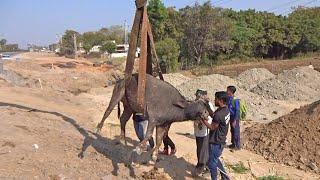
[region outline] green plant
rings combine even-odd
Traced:
[[[238,162],[240,163],[232,164],[226,164],[227,167],[233,170],[234,173],[241,174],[245,174],[251,169],[248,169],[248,168],[244,166],[243,162]]]
[[[284,178],[279,176],[274,175],[271,175],[267,176],[259,177],[258,180],[284,180]]]

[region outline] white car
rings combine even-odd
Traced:
[[[1,57],[2,60],[11,60],[11,58],[9,54],[2,54]]]

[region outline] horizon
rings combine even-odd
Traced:
[[[3,16],[0,16],[1,27],[0,32],[0,39],[5,38],[9,44],[19,44],[20,49],[26,49],[28,44],[33,44],[41,46],[47,46],[58,41],[57,35],[62,34],[68,29],[72,29],[81,33],[89,31],[96,31],[104,27],[109,27],[115,25],[123,25],[126,20],[128,25],[131,27],[135,10],[135,4],[133,0],[121,0],[123,1],[109,0],[108,2],[96,0],[96,1],[73,0],[67,1],[60,0],[54,1],[35,0],[31,3],[26,1],[22,2],[18,0],[3,0],[1,3]],[[237,11],[241,10],[254,9],[258,11],[265,11],[272,12],[279,15],[285,15],[291,12],[291,8],[299,6],[313,7],[320,6],[319,0],[286,0],[282,2],[274,0],[260,2],[256,0],[213,0],[212,5],[224,8],[230,8]],[[165,7],[175,7],[178,9],[195,4],[195,0],[163,0]],[[208,0],[197,0],[202,4]]]

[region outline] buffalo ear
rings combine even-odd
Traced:
[[[187,103],[183,101],[179,101],[175,103],[173,103],[173,105],[182,109],[185,109],[187,105]]]

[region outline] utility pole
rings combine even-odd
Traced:
[[[74,34],[73,38],[74,36],[74,50],[75,60],[77,57],[77,43],[76,34]]]
[[[127,31],[127,23],[125,19],[124,28],[124,44],[128,44]]]

